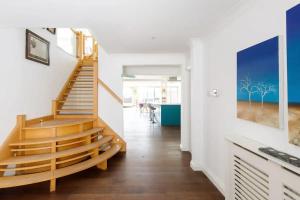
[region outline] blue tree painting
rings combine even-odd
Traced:
[[[287,11],[287,47],[288,81],[288,98],[289,120],[289,139],[292,144],[300,145],[300,5],[298,5],[293,8]]]
[[[278,128],[280,127],[279,110],[279,37],[275,37],[254,46],[248,48],[237,53],[237,117],[243,119],[262,124]]]

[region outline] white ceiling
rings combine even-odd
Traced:
[[[225,18],[236,10],[243,3],[252,0],[0,0],[0,25],[4,27],[65,27],[85,27],[90,29],[95,35],[102,45],[108,52],[115,53],[150,53],[173,52],[185,52],[188,48],[188,42],[191,37],[198,37],[206,33],[219,24]]]

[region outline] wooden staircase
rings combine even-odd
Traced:
[[[89,117],[93,117],[97,116],[97,103],[98,91],[97,80],[98,75],[97,64],[98,61],[88,57],[80,61],[75,68],[58,97],[53,103],[53,111],[55,116],[64,118],[67,117],[71,118],[81,116]]]
[[[126,152],[126,142],[112,130],[103,120],[98,117],[98,60],[93,56],[81,58],[66,82],[57,99],[52,102],[52,115],[30,120],[26,120],[26,115],[19,115],[17,118],[17,124],[5,142],[1,147],[0,152],[0,188],[5,188],[26,185],[46,181],[50,181],[50,191],[56,191],[56,179],[96,166],[104,171],[107,167],[107,160],[119,152]]]

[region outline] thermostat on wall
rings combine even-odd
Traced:
[[[219,96],[219,92],[218,89],[213,89],[209,91],[208,92],[208,96],[214,97],[218,97]]]

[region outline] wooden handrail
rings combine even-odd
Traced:
[[[98,79],[98,83],[101,85],[102,85],[103,88],[117,101],[121,104],[123,104],[122,98],[119,97],[115,92],[111,90],[109,86],[102,81],[103,80]]]

